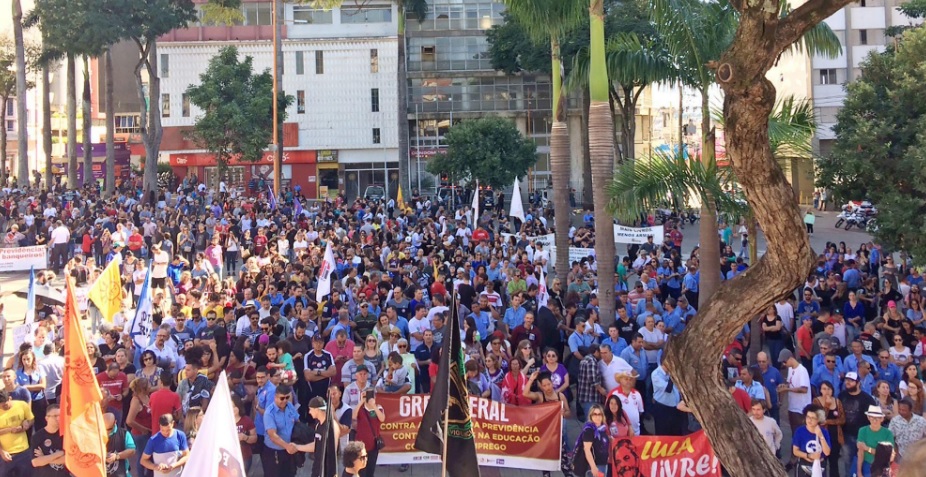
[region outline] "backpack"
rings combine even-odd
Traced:
[[[565,440],[563,441],[563,445],[561,461],[561,469],[565,477],[576,477],[574,463],[577,449],[582,449],[582,434],[584,434],[585,430],[590,428],[593,429],[597,439],[599,431],[592,423],[586,423],[580,432],[572,448],[572,449],[567,448]]]

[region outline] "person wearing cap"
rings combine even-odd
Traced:
[[[294,477],[297,471],[294,455],[297,451],[296,445],[291,441],[295,422],[299,420],[299,415],[291,400],[293,392],[289,385],[281,384],[275,388],[273,404],[265,408],[263,419],[266,435],[264,442],[264,448],[261,454],[264,475],[278,477]]]
[[[325,342],[324,337],[320,334],[315,334],[312,338],[312,351],[306,354],[303,359],[303,375],[308,386],[308,399],[315,397],[326,397],[331,378],[338,376],[337,372],[337,368],[334,357],[331,353],[325,350]]]
[[[336,475],[336,459],[324,458],[319,453],[324,446],[328,453],[325,457],[336,455],[341,432],[340,426],[333,422],[333,437],[329,431],[327,417],[327,401],[323,398],[317,395],[308,402],[309,416],[315,420],[315,426],[310,430],[314,438],[313,442],[294,446],[297,451],[313,453],[313,462],[310,477],[326,477]],[[324,444],[323,439],[328,439]]]
[[[846,456],[855,456],[857,451],[856,443],[859,430],[868,423],[865,413],[870,406],[875,406],[876,402],[871,395],[863,391],[859,383],[859,376],[854,370],[846,373],[843,385],[844,389],[839,395],[839,400],[842,404],[846,423],[843,425],[844,447],[841,454]],[[852,462],[856,459],[852,457],[847,464],[845,475],[850,476],[857,470]]]
[[[790,350],[784,349],[779,354],[777,362],[787,368],[787,374],[785,378],[785,382],[779,385],[777,391],[779,394],[788,393],[788,415],[791,429],[797,429],[804,421],[804,408],[812,402],[810,377],[806,368],[798,361]]]
[[[884,420],[885,416],[881,408],[876,405],[870,405],[865,413],[870,424],[861,428],[858,433],[857,444],[857,453],[853,459],[853,467],[858,477],[872,477],[871,472],[871,465],[874,460],[875,450],[880,443],[888,443],[896,447],[895,438],[893,432],[882,425]]]
[[[371,388],[370,378],[372,365],[361,364],[355,368],[354,379],[344,389],[343,399],[345,404],[352,408],[356,406],[362,401],[361,397],[366,390]]]

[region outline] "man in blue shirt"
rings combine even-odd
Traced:
[[[877,366],[874,367],[874,372],[879,380],[883,380],[889,383],[891,391],[891,393],[896,393],[899,385],[902,373],[901,369],[895,364],[891,362],[891,358],[889,353],[886,349],[879,352],[879,358]]]
[[[864,346],[860,340],[854,340],[851,344],[851,348],[852,354],[848,356],[844,359],[844,372],[858,372],[859,363],[862,361],[867,361],[873,369],[876,365],[874,359],[870,356],[863,354]]]
[[[509,333],[517,327],[523,324],[525,315],[527,310],[521,306],[522,297],[518,294],[511,298],[511,307],[507,309],[504,315],[503,321],[508,327],[507,331]]]
[[[805,317],[816,318],[819,314],[821,310],[820,305],[814,298],[812,290],[805,289],[803,293],[804,299],[799,303],[795,311],[797,317]]]
[[[669,372],[664,366],[660,365],[653,372],[651,377],[653,389],[653,413],[655,431],[656,435],[677,436],[687,435],[687,427],[688,419],[686,414],[687,408],[681,398],[679,390],[675,385]]]
[[[814,355],[812,361],[812,369],[815,370],[824,366],[824,362],[831,351],[834,351],[837,346],[834,346],[836,340],[832,339],[828,341],[821,339],[819,343],[819,354]],[[843,359],[834,353],[836,369],[840,376],[843,376],[846,371],[844,365]]]
[[[777,390],[777,386],[785,381],[784,380],[779,370],[773,366],[769,366],[769,358],[766,352],[758,352],[757,359],[758,369],[762,372],[763,384],[769,392],[770,404],[768,412],[769,416],[779,423],[779,398]]]
[[[579,319],[576,323],[576,328],[574,333],[568,338],[568,344],[571,352],[575,358],[581,361],[583,357],[579,350],[582,347],[590,347],[594,345],[595,339],[593,335],[585,334],[586,322],[584,319]]]
[[[264,421],[264,416],[266,412],[273,404],[274,395],[277,387],[275,383],[279,380],[265,367],[261,366],[256,371],[256,378],[258,387],[255,398],[256,402],[256,410],[254,418],[255,428],[258,435],[258,445],[262,444],[266,439],[266,433]]]
[[[699,272],[694,266],[690,266],[687,273],[684,276],[682,282],[682,290],[689,303],[696,308],[697,307],[699,292]]]
[[[492,331],[491,326],[491,315],[482,309],[482,300],[474,300],[471,306],[472,308],[472,313],[468,316],[473,317],[479,334],[480,340],[488,340]]]
[[[636,388],[642,395],[646,395],[646,383],[648,376],[648,371],[649,363],[644,348],[644,337],[639,332],[634,335],[629,346],[623,350],[619,356],[621,358],[633,367],[637,374]]]
[[[847,285],[849,290],[856,290],[862,287],[861,275],[857,267],[857,261],[851,259],[846,262],[847,268],[843,275],[843,280]]]
[[[813,374],[810,380],[811,385],[815,392],[815,394],[819,393],[820,386],[824,381],[828,381],[834,388],[834,396],[838,396],[841,391],[841,386],[842,376],[837,367],[836,355],[831,352],[824,356],[823,365],[818,367],[815,364]]]
[[[293,394],[290,386],[284,384],[275,388],[274,401],[265,411],[263,420],[266,428],[266,435],[261,460],[263,465],[264,475],[278,477],[294,477],[296,472],[296,464],[294,458],[296,447],[292,440],[292,434],[295,422],[299,419],[298,412],[290,401]]]
[[[608,328],[608,337],[607,337],[601,341],[601,345],[607,345],[615,356],[620,356],[623,350],[628,347],[628,343],[623,338],[619,336],[619,330],[616,323],[611,323]]]
[[[174,429],[174,417],[170,414],[164,414],[158,418],[159,432],[153,435],[146,444],[141,460],[141,466],[154,472],[155,477],[161,476],[172,475],[186,463],[189,458],[189,449],[187,437],[182,431]]]

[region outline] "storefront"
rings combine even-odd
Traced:
[[[258,162],[240,161],[233,158],[224,172],[227,185],[241,189],[247,194],[253,194],[261,192],[268,187],[272,187],[274,180],[273,155],[267,151]],[[303,150],[301,151],[284,151],[281,170],[281,186],[286,187],[300,187],[304,196],[310,198],[317,198],[316,178],[316,164],[318,156],[315,150]],[[219,170],[213,154],[208,153],[169,154],[169,163],[178,180],[182,180],[185,176],[195,176],[198,181],[203,181],[209,188],[217,188],[220,178]]]
[[[318,175],[316,185],[316,198],[335,198],[341,190],[341,181],[339,175],[338,150],[320,150],[318,153],[317,169]]]
[[[114,165],[116,184],[120,184],[124,181],[131,180],[132,173],[131,168],[131,153],[127,143],[114,143]],[[105,187],[106,181],[106,143],[95,143],[91,145],[92,157],[92,173],[95,180]],[[66,178],[68,174],[68,157],[53,157],[52,173]],[[83,155],[83,144],[76,144],[76,154],[78,158],[77,171],[77,183],[83,183],[84,172]]]

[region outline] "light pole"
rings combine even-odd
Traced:
[[[273,120],[273,133],[272,144],[274,179],[274,193],[276,197],[280,196],[282,166],[282,146],[279,142],[278,107],[278,47],[280,28],[278,13],[278,0],[272,0],[273,18],[273,80],[273,104],[272,108]]]

